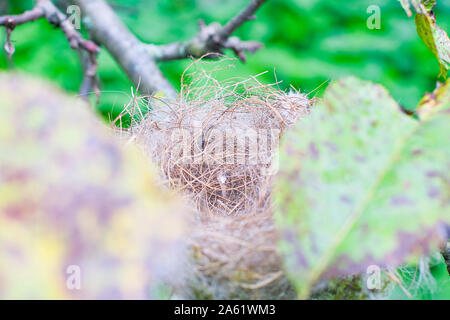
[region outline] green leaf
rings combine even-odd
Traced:
[[[436,18],[433,12],[433,9],[436,4],[436,0],[399,0],[404,9],[410,18],[412,14],[410,7],[410,2],[412,4],[417,14],[416,13],[415,21],[418,35],[424,43],[432,52],[436,57],[438,61],[440,70],[439,76],[446,78],[450,63],[450,41],[448,36],[445,31],[438,26],[436,22]]]
[[[306,298],[315,282],[321,278],[365,272],[369,265],[394,266],[412,259],[437,247],[442,237],[442,224],[450,221],[450,151],[448,140],[450,133],[450,104],[449,99],[422,123],[402,113],[398,105],[383,87],[352,77],[333,82],[328,89],[323,101],[317,105],[308,118],[299,123],[297,127],[286,135],[281,147],[280,170],[276,183],[275,202],[277,208],[275,218],[281,233],[280,248],[290,277],[295,284],[301,298]],[[448,96],[449,85],[445,89]]]
[[[420,37],[425,44],[432,52],[436,57],[438,61],[440,69],[440,73],[439,76],[447,77],[447,71],[450,65],[450,40],[446,32],[436,25],[434,17],[426,14],[417,14],[415,19],[417,31]]]

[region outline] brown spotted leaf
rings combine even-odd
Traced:
[[[48,86],[28,78],[1,74],[0,82],[0,298],[32,298],[152,298],[155,289],[170,273],[181,257],[177,256],[183,229],[179,201],[159,189],[154,175],[148,165],[133,148],[123,149],[86,106]]]
[[[285,259],[286,267],[302,298],[307,297],[313,285],[319,278],[365,272],[370,265],[394,266],[408,261],[437,248],[443,236],[443,224],[450,221],[450,115],[449,86],[446,87],[446,97],[432,115],[420,122],[402,113],[398,105],[383,87],[351,77],[334,82],[330,85],[322,102],[316,107],[308,118],[300,122],[297,127],[286,135],[281,148],[280,171],[276,185],[277,224],[281,233],[280,249]]]

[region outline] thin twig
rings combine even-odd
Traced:
[[[236,16],[232,19],[219,31],[218,36],[223,40],[229,38],[232,33],[245,22],[254,18],[254,14],[264,2],[268,0],[253,0],[249,5]]]
[[[84,78],[80,90],[80,95],[85,98],[93,89],[96,94],[98,99],[99,93],[96,77],[97,63],[96,57],[100,49],[94,42],[84,39],[80,33],[75,28],[72,23],[68,20],[66,15],[59,10],[50,0],[38,0],[34,8],[19,15],[14,15],[0,16],[0,26],[6,27],[7,38],[5,48],[10,59],[16,50],[11,41],[11,34],[16,27],[23,24],[34,21],[41,18],[46,18],[49,23],[61,29],[65,35],[72,49],[80,51],[84,71]],[[81,51],[85,51],[85,54]]]
[[[69,42],[72,49],[76,49],[81,48],[89,52],[99,53],[100,49],[94,42],[84,39],[67,18],[67,16],[60,11],[50,0],[38,0],[34,8],[19,15],[0,16],[0,26],[4,26],[8,29],[12,30],[19,25],[34,21],[44,17],[48,20],[48,22],[57,27],[61,28]]]
[[[1,16],[0,19],[0,26],[4,26],[12,29],[19,25],[30,22],[34,21],[43,17],[44,17],[45,13],[43,9],[40,5],[39,1],[36,6],[34,8],[19,15],[11,15]]]

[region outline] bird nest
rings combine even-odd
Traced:
[[[186,298],[241,298],[274,299],[295,297],[295,292],[284,275],[281,262],[276,250],[277,234],[273,224],[271,202],[272,179],[278,168],[277,148],[279,140],[285,130],[308,113],[312,104],[311,100],[297,91],[285,92],[278,89],[276,85],[262,85],[257,77],[241,80],[217,81],[216,75],[226,69],[217,66],[217,62],[210,64],[203,62],[200,67],[195,64],[183,76],[180,99],[169,102],[153,97],[134,98],[126,110],[132,117],[132,123],[128,131],[131,136],[130,141],[136,140],[143,148],[150,158],[159,165],[161,174],[169,187],[177,190],[192,203],[192,232],[189,239],[189,262],[186,269],[186,285],[177,294]]]

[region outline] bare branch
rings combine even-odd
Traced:
[[[19,15],[0,16],[0,26],[6,26],[7,40],[5,45],[5,49],[11,59],[11,57],[15,50],[11,40],[11,34],[15,27],[19,25],[34,21],[40,18],[46,18],[48,22],[57,27],[61,28],[67,39],[72,49],[77,50],[85,50],[89,58],[89,64],[84,71],[84,78],[80,93],[83,94],[88,88],[96,88],[96,76],[95,76],[97,67],[96,56],[100,49],[94,42],[84,39],[81,35],[67,19],[66,15],[61,12],[50,0],[38,0],[34,8]]]
[[[42,7],[38,5],[42,2],[38,2],[38,4],[31,10],[27,11],[22,14],[18,15],[2,16],[0,18],[0,26],[6,26],[6,42],[4,48],[8,55],[8,57],[10,60],[15,51],[15,47],[13,45],[11,41],[11,35],[16,26],[29,22],[34,21],[40,18],[44,17],[45,13]]]
[[[194,38],[186,42],[177,42],[165,45],[155,45],[151,44],[147,45],[147,53],[157,61],[165,61],[181,59],[192,57],[201,57],[209,53],[221,53],[221,46],[216,43],[212,40],[217,34],[221,27],[217,22],[206,25],[203,21],[199,20],[199,32]],[[214,55],[209,56],[214,58]]]
[[[65,14],[64,14],[58,9],[55,6],[51,1],[45,0],[39,0],[38,5],[39,3],[44,10],[46,19],[52,24],[57,27],[61,28],[69,42],[72,49],[76,49],[81,48],[85,50],[90,53],[97,53],[101,50],[95,43],[89,40],[85,40],[81,35],[74,27],[72,23],[68,20]]]
[[[244,52],[254,52],[263,46],[259,43],[254,41],[243,41],[237,37],[230,37],[235,30],[246,21],[254,19],[254,14],[259,7],[267,0],[253,0],[248,6],[235,17],[228,22],[223,28],[217,23],[212,23],[207,25],[202,21],[199,22],[199,32],[192,40],[185,42],[177,42],[160,46],[151,44],[147,45],[147,53],[157,61],[164,61],[180,59],[191,57],[199,58],[209,53],[215,53],[222,54],[224,49],[231,49],[242,62],[246,60]],[[209,55],[210,58],[215,55]]]
[[[88,53],[82,50],[78,50],[83,69],[84,76],[81,87],[80,86],[79,94],[83,99],[88,100],[88,98],[91,93],[95,93],[97,100],[97,104],[99,101],[100,94],[96,72],[98,66],[96,56],[94,53]]]
[[[67,19],[66,15],[57,9],[50,0],[38,0],[34,8],[19,15],[4,16],[0,17],[0,26],[4,26],[11,31],[17,26],[26,23],[34,21],[40,18],[45,17],[49,22],[57,27],[61,28],[69,42],[72,49],[76,49],[81,48],[89,52],[98,53],[100,49],[96,44],[91,41],[84,39],[81,35]]]
[[[245,62],[246,58],[244,52],[248,52],[253,53],[255,52],[262,47],[262,44],[256,41],[243,41],[241,40],[237,37],[231,37],[223,43],[223,47],[229,49],[233,50],[234,54],[242,61]]]
[[[157,92],[163,92],[166,97],[172,98],[176,97],[176,91],[162,74],[152,57],[147,54],[145,45],[141,42],[127,29],[107,3],[103,0],[73,0],[73,2],[81,7],[83,14],[89,18],[90,24],[90,32],[95,40],[107,49],[126,73],[136,87],[140,82],[140,91],[145,94],[151,94]]]
[[[253,0],[249,5],[236,16],[232,19],[220,30],[218,34],[219,38],[223,40],[228,38],[237,28],[245,22],[249,20],[254,20],[254,14],[264,2],[268,0]]]
[[[8,28],[14,29],[17,26],[26,23],[34,21],[40,18],[44,17],[45,13],[42,7],[40,7],[40,2],[38,2],[38,3],[34,8],[19,15],[13,15],[1,16],[0,19],[0,26],[5,26]]]

